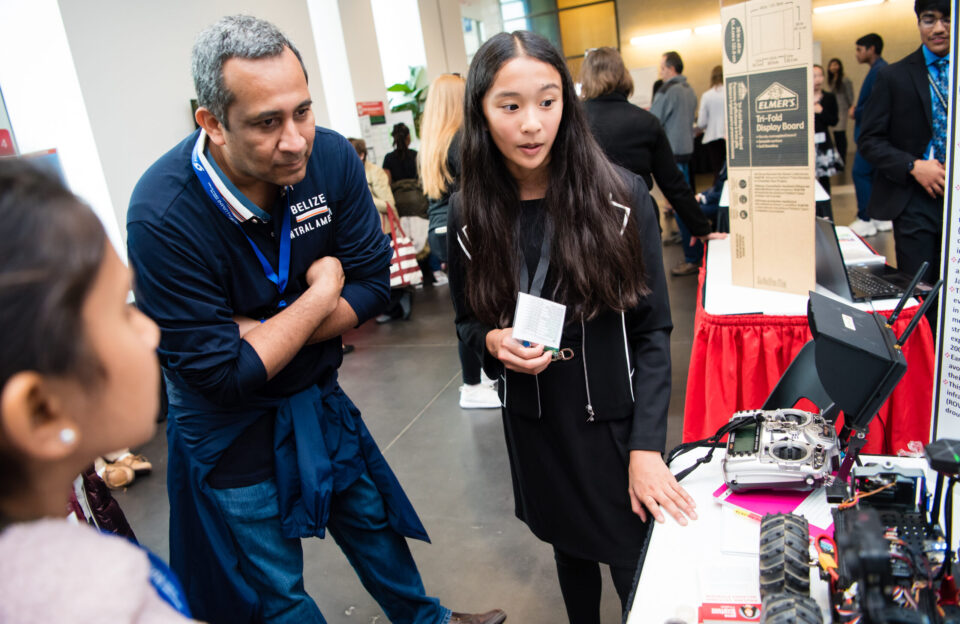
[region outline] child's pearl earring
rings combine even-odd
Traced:
[[[73,444],[76,439],[76,432],[71,428],[65,428],[60,431],[59,436],[61,441],[65,444]]]

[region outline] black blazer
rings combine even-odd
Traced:
[[[652,114],[628,102],[625,95],[618,93],[609,93],[584,102],[585,111],[594,136],[610,160],[615,164],[621,166],[642,177],[648,189],[652,191],[654,179],[666,198],[694,236],[703,236],[712,232],[712,226],[700,208],[689,185],[679,171],[667,137],[658,119]]]
[[[927,66],[921,47],[903,59],[880,70],[862,119],[857,151],[876,169],[869,207],[870,216],[877,219],[892,220],[899,216],[915,193],[927,196],[925,191],[909,173],[908,167],[914,160],[925,157],[924,153],[932,138],[931,98]]]

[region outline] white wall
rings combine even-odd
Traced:
[[[441,74],[457,72],[466,77],[468,66],[463,39],[460,6],[460,0],[418,0],[426,57],[428,76],[431,82]]]
[[[72,191],[89,203],[103,222],[108,235],[119,251],[123,249],[120,232],[92,129],[58,6],[56,0],[3,0],[0,4],[0,22],[3,26],[0,38],[0,80],[10,119],[18,145],[22,154],[57,147],[66,180]]]
[[[419,12],[416,0],[372,0],[373,16],[379,48],[380,60],[384,79],[387,86],[408,80],[411,66],[426,66],[426,60]]]
[[[370,0],[339,0],[339,7],[342,27],[346,44],[347,57],[355,101],[387,101],[387,93],[380,60],[376,29],[374,23],[373,12]]]
[[[167,0],[163,2],[132,2],[128,0],[61,0],[60,9],[80,83],[113,205],[125,236],[125,217],[130,195],[138,179],[150,164],[194,129],[189,100],[195,97],[190,70],[190,52],[197,32],[224,15],[240,13],[252,14],[274,22],[297,46],[303,56],[309,76],[317,123],[327,126],[328,118],[310,18],[305,0],[274,0],[268,3],[255,0]],[[41,50],[48,44],[43,37],[37,37],[24,50]],[[4,24],[5,37],[20,27],[0,19]],[[20,51],[17,62],[27,56]]]
[[[328,127],[346,136],[359,136],[360,130],[348,60],[345,40],[340,15],[338,0],[307,0],[315,40],[319,51],[318,60],[321,70],[325,102],[329,117]]]

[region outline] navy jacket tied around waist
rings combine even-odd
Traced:
[[[323,387],[314,386],[284,399],[254,401],[244,409],[218,407],[167,376],[170,404],[168,425],[169,453],[167,486],[171,505],[170,563],[183,582],[188,597],[204,596],[203,601],[191,600],[194,605],[217,605],[216,613],[195,612],[195,617],[212,622],[259,622],[259,605],[255,591],[244,582],[237,569],[237,556],[231,536],[218,511],[206,479],[216,462],[237,436],[267,410],[276,410],[274,446],[276,475],[282,530],[287,537],[324,537],[333,494],[349,487],[366,469],[384,499],[390,525],[403,536],[430,541],[416,513],[361,418],[360,413],[339,386],[334,375]]]

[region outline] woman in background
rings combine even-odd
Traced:
[[[155,353],[159,339],[159,328],[126,300],[131,286],[130,272],[112,248],[97,217],[51,175],[17,159],[0,159],[0,378],[0,622],[86,622],[151,623],[186,621],[189,612],[179,585],[172,573],[157,557],[123,539],[65,522],[66,506],[74,478],[98,457],[116,449],[146,443],[154,433],[159,405],[160,368]]]
[[[704,250],[699,240],[692,240],[691,236],[704,240],[710,235],[713,226],[701,210],[688,183],[677,167],[668,139],[659,121],[653,114],[630,103],[627,99],[633,91],[633,81],[616,49],[604,47],[589,52],[581,68],[581,96],[584,100],[584,110],[594,136],[610,161],[642,177],[648,189],[652,189],[654,179],[679,218],[685,259],[671,270],[674,275],[696,275]]]
[[[829,178],[843,168],[843,162],[835,148],[829,132],[829,127],[837,123],[838,117],[837,101],[833,93],[823,90],[824,82],[824,74],[822,66],[814,64],[812,74],[814,94],[814,138],[816,158],[815,173],[817,180],[829,195],[831,187]],[[816,202],[816,208],[817,216],[827,218],[833,221],[832,204],[829,199]]]
[[[395,209],[394,197],[390,188],[389,177],[385,170],[367,160],[367,148],[364,139],[348,138],[364,165],[365,175],[374,204],[381,217],[381,225],[383,232],[390,235],[389,221],[386,217],[388,204]],[[412,312],[412,293],[408,287],[391,288],[391,299],[384,313],[376,317],[376,322],[382,324],[397,319],[409,320]],[[352,351],[354,346],[350,345],[349,351],[345,348],[345,352]]]
[[[846,131],[847,119],[851,116],[849,111],[855,104],[853,86],[851,80],[845,75],[842,62],[837,58],[833,58],[828,62],[827,73],[828,88],[836,97],[838,109],[838,121],[833,127],[833,134],[837,153],[845,162],[847,155],[848,144]]]
[[[456,74],[443,74],[430,85],[421,126],[421,149],[418,157],[420,178],[429,201],[428,214],[430,223],[429,240],[431,249],[444,267],[447,261],[447,221],[449,198],[459,187],[460,165],[460,129],[463,121],[464,79]],[[464,409],[500,407],[500,402],[493,384],[483,382],[480,358],[458,339],[458,348],[462,372],[463,384],[460,389],[460,406]]]
[[[710,88],[701,95],[700,106],[697,121],[697,127],[703,132],[702,145],[707,149],[710,161],[711,170],[715,176],[714,183],[726,159],[725,97],[723,87],[723,77],[722,66],[717,65],[712,69],[710,79]]]
[[[408,179],[418,180],[417,165],[417,151],[409,148],[411,140],[409,129],[405,123],[396,123],[393,128],[391,134],[393,141],[394,150],[386,154],[383,161],[383,168],[389,175],[389,183],[393,185],[401,180]]]
[[[591,135],[565,61],[549,41],[534,33],[520,31],[492,36],[475,54],[467,80],[460,191],[450,198],[450,278],[459,337],[484,357],[485,370],[501,379],[502,416],[514,488],[516,512],[537,537],[553,545],[561,591],[571,624],[598,624],[601,587],[600,562],[609,565],[620,602],[625,608],[646,533],[648,514],[663,522],[664,509],[682,524],[695,517],[693,501],[662,462],[670,390],[669,335],[672,328],[655,211],[645,184],[637,177],[610,164]],[[518,291],[565,305],[560,351],[553,352],[512,337]]]

